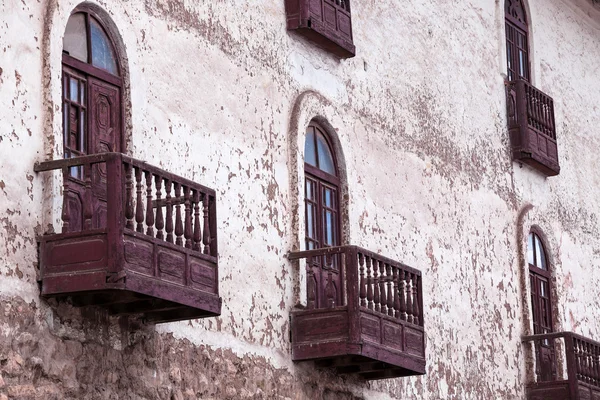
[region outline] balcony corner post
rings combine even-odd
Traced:
[[[107,228],[109,248],[109,253],[108,272],[113,273],[119,272],[123,257],[123,248],[124,214],[123,189],[126,183],[122,174],[123,164],[122,154],[111,153],[108,158],[107,163]]]
[[[564,337],[565,339],[565,352],[567,364],[567,369],[569,385],[570,398],[573,400],[579,400],[579,395],[577,374],[577,370],[575,357],[574,340],[573,334],[571,332],[567,332]]]
[[[349,338],[351,343],[360,343],[360,316],[359,295],[358,284],[359,280],[358,273],[358,252],[356,246],[346,248],[346,270],[347,292],[348,323],[349,329]]]

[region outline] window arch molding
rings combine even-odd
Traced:
[[[339,201],[340,211],[339,244],[344,245],[350,243],[348,189],[346,163],[343,148],[348,145],[346,135],[338,135],[338,132],[349,132],[350,128],[343,125],[343,117],[326,97],[312,89],[299,94],[292,107],[288,132],[288,153],[290,185],[289,208],[291,210],[290,251],[297,251],[305,249],[305,208],[304,181],[305,177],[304,160],[304,153],[307,128],[311,122],[316,123],[326,134],[336,161],[339,184]],[[294,303],[303,305],[306,301],[306,276],[305,265],[301,262],[291,264],[293,268],[292,275],[294,282]]]
[[[95,4],[88,2],[83,2],[72,8],[66,7],[47,7],[43,18],[44,26],[41,42],[42,56],[42,110],[44,159],[62,159],[64,154],[62,99],[63,88],[62,71],[63,38],[66,30],[67,23],[72,14],[84,10],[98,20],[114,47],[122,81],[121,102],[123,111],[121,116],[122,132],[122,140],[121,151],[126,152],[131,147],[132,127],[132,116],[129,59],[125,48],[135,48],[132,37],[128,42],[130,46],[125,45],[125,36],[120,35],[120,29],[106,10]],[[62,181],[54,179],[48,174],[44,179],[43,184],[47,191],[54,195],[44,196],[42,221],[44,226],[51,227],[56,221],[61,219],[61,207],[53,201],[62,190]],[[119,25],[125,28],[129,25],[121,21]],[[124,15],[115,10],[114,15],[119,16]]]

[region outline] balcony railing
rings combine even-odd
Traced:
[[[553,99],[536,88],[526,81],[522,80],[508,82],[507,99],[509,132],[513,154],[513,159],[521,161],[528,164],[549,176],[557,175],[560,171],[558,159]]]
[[[292,311],[292,343],[294,360],[316,360],[319,365],[337,368],[338,372],[358,374],[367,379],[376,379],[425,374],[425,351],[423,321],[422,281],[420,271],[356,246],[341,246],[314,250],[290,253],[290,260],[306,259],[307,273],[307,309]]]
[[[557,399],[564,400],[595,399],[600,398],[600,343],[570,332],[558,332],[560,333],[541,334],[524,337],[522,342],[533,344],[533,349],[535,356],[535,381],[528,385],[527,392],[529,400],[536,400],[540,399],[549,400]],[[566,372],[562,365],[563,359],[566,364]]]
[[[104,153],[94,155],[37,163],[33,169],[37,172],[55,170],[62,170],[63,180],[62,233],[45,235],[40,238],[40,275],[43,296],[71,296],[75,304],[106,306],[112,314],[143,314],[149,320],[160,322],[216,315],[220,314],[221,301],[218,295],[218,262],[215,191],[201,185],[120,153]]]

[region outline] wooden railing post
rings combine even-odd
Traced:
[[[62,171],[63,171],[63,202],[61,215],[62,223],[62,233],[69,232],[70,228],[70,206],[68,197],[69,189],[69,185],[68,178],[69,168],[65,167]]]
[[[126,183],[122,173],[123,167],[123,160],[121,154],[111,153],[106,160],[106,169],[108,178],[107,183],[107,229],[108,235],[109,257],[108,268],[109,272],[117,272],[120,266],[119,261],[123,259],[123,239],[124,221],[125,217],[124,212],[124,188]]]
[[[347,294],[347,300],[349,335],[350,342],[357,343],[360,341],[360,306],[359,302],[360,294],[359,286],[360,278],[358,275],[359,264],[358,259],[359,258],[358,249],[354,246],[347,246],[345,250]]]
[[[569,389],[572,400],[578,400],[578,390],[577,367],[575,354],[574,339],[573,335],[569,332],[564,334],[565,348],[565,352],[567,364],[567,369],[569,385]]]

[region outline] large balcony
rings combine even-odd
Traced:
[[[534,352],[535,381],[527,385],[527,400],[600,400],[600,343],[570,332],[558,332],[560,333],[543,334],[524,337],[523,342],[527,345],[531,346],[530,350]]]
[[[40,272],[42,297],[70,297],[74,305],[106,307],[112,315],[141,314],[148,322],[163,322],[220,315],[221,306],[218,287],[216,204],[215,191],[119,153],[106,153],[68,159],[36,163],[35,172],[57,170],[62,172],[62,233],[44,235],[39,238]]]
[[[558,175],[560,171],[557,148],[555,120],[553,99],[524,80],[508,81],[507,96],[508,125],[513,159],[527,164],[548,176]]]
[[[420,271],[355,246],[343,246],[323,249],[289,253],[289,259],[306,259],[307,277],[307,309],[294,310],[291,315],[291,328],[292,356],[295,361],[314,360],[317,366],[335,368],[339,374],[357,374],[368,380],[425,374],[425,343],[423,323],[422,283]]]

